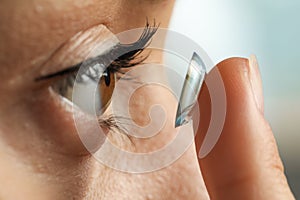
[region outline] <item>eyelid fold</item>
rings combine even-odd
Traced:
[[[55,73],[56,72],[61,71],[71,66],[75,66],[76,64],[80,63],[84,60],[100,55],[111,49],[120,42],[119,41],[118,38],[105,26],[101,24],[93,27],[84,31],[80,31],[67,41],[55,50],[39,71],[38,77],[46,76],[46,75]]]

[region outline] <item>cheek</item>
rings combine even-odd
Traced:
[[[130,116],[135,124],[140,129],[136,130],[133,130],[136,137],[131,137],[132,141],[133,141],[136,148],[139,152],[149,152],[157,150],[162,148],[166,145],[173,140],[176,135],[176,129],[174,128],[175,114],[177,103],[176,99],[170,90],[160,85],[153,84],[151,85],[146,85],[137,89],[130,98],[128,107]],[[138,136],[143,136],[143,139],[139,139]]]
[[[175,160],[165,167],[154,172],[137,174],[123,173],[112,169],[110,175],[109,188],[113,188],[114,194],[119,194],[122,196],[116,196],[115,199],[129,196],[133,199],[146,199],[150,198],[157,199],[207,199],[204,184],[202,180],[195,149],[191,138],[191,142],[180,158]],[[174,128],[175,114],[177,107],[177,100],[169,89],[157,84],[153,84],[140,87],[126,100],[121,98],[127,95],[118,94],[119,105],[113,104],[113,110],[116,115],[129,111],[129,116],[135,125],[143,128],[160,121],[164,121],[163,126],[151,137],[142,139],[137,137],[144,134],[143,129],[137,130],[128,125],[128,133],[134,148],[129,150],[135,153],[148,153],[156,151],[163,148],[174,140],[177,135],[177,129]],[[187,137],[194,132],[191,127],[180,133]],[[155,112],[161,114],[159,110],[155,110],[154,106],[160,106],[164,115],[156,115]],[[136,161],[126,160],[125,164],[130,165]],[[127,91],[125,86],[122,90],[123,94]],[[156,156],[155,162],[160,162]],[[168,156],[172,157],[172,151]],[[153,109],[151,114],[151,108]]]
[[[116,98],[111,101],[116,101],[111,105],[115,106],[115,114],[125,113],[128,112],[128,116],[139,129],[135,129],[128,125],[128,133],[134,147],[133,153],[150,153],[164,148],[169,144],[173,142],[178,135],[178,130],[174,127],[176,111],[178,102],[170,89],[158,84],[147,84],[137,88],[133,93],[125,98],[127,92],[130,85],[128,82],[125,87],[125,83]],[[201,176],[194,144],[193,141],[193,131],[191,127],[181,132],[186,138],[191,135],[189,145],[182,153],[179,159],[176,159],[164,168],[153,172],[137,175],[125,175],[116,171],[113,174],[117,183],[114,183],[117,191],[124,192],[134,190],[130,193],[143,196],[149,194],[155,199],[162,199],[161,194],[164,194],[165,199],[200,199],[206,199],[205,187]],[[145,131],[149,131],[149,129],[143,129],[154,124],[153,130],[159,131],[149,133],[152,137],[144,138],[137,138],[140,136],[145,136]],[[122,187],[118,185],[118,180],[126,179],[126,190],[122,191]],[[160,162],[159,159],[167,159],[169,158],[157,157],[154,162]],[[174,152],[170,151],[168,156],[172,158]],[[120,105],[116,105],[118,101]],[[179,147],[175,147],[176,151]],[[163,125],[160,124],[163,120]],[[161,160],[162,164],[165,161]]]

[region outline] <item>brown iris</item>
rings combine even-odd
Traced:
[[[100,107],[99,105],[101,113],[105,112],[105,111],[110,103],[111,99],[115,86],[115,73],[112,73],[108,70],[106,70],[103,76],[100,78],[98,87],[100,95],[100,105],[101,103]]]

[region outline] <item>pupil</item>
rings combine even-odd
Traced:
[[[110,73],[109,69],[106,69],[105,73],[107,74],[105,75],[104,76],[105,85],[108,87],[109,86],[111,81],[110,78]]]

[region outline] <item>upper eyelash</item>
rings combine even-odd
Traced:
[[[102,64],[106,67],[108,64],[107,70],[113,73],[118,72],[122,73],[121,69],[126,68],[132,67],[141,63],[148,57],[147,55],[139,57],[139,56],[150,43],[151,39],[158,29],[159,25],[160,24],[156,25],[155,20],[151,26],[148,21],[147,21],[144,29],[141,35],[137,41],[130,44],[123,44],[119,43],[113,47],[110,51],[104,54],[94,57],[90,58],[86,60],[61,71],[39,77],[34,80],[39,81],[48,79],[60,76],[63,76],[77,72],[82,65],[85,69],[84,70],[87,76],[93,80],[99,78],[98,73],[95,78],[90,74],[88,74],[89,69],[93,68],[97,64]],[[115,59],[111,59],[117,57],[114,55],[122,55]]]
[[[141,63],[142,62],[148,57],[146,56],[142,57],[139,59],[137,59],[137,56],[141,54],[147,46],[151,43],[151,39],[156,32],[159,26],[160,25],[156,25],[155,20],[153,25],[151,27],[147,20],[147,22],[143,32],[137,41],[131,44],[120,44],[120,48],[115,52],[118,53],[119,57],[113,61],[112,65],[111,70],[118,71],[122,68],[126,68],[134,66]]]

